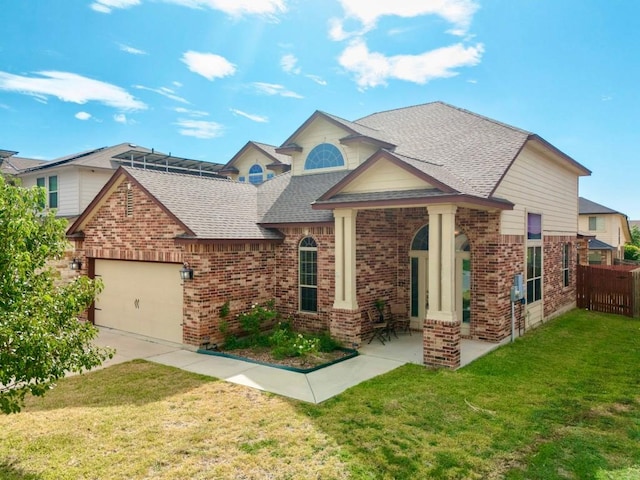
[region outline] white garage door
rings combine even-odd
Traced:
[[[183,300],[183,292],[179,272],[181,265],[177,264],[108,260],[95,259],[95,276],[102,279],[104,288],[96,300],[95,325],[113,328],[182,344]]]

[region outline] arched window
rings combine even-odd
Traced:
[[[305,170],[321,169],[344,166],[344,160],[342,155],[337,147],[328,143],[322,143],[312,149],[307,156],[305,163]]]
[[[414,237],[413,241],[411,245],[411,250],[420,250],[429,251],[429,228],[427,224],[418,231]]]
[[[253,184],[259,184],[263,182],[263,169],[259,164],[255,164],[250,168],[249,173],[249,182]]]
[[[429,251],[429,226],[425,225],[416,233],[411,245],[411,250],[416,251]],[[455,238],[455,250],[459,252],[462,251],[470,251],[470,247],[468,239],[464,233],[460,233],[458,228]]]
[[[311,237],[305,237],[300,241],[299,248],[299,303],[301,311],[312,312],[317,312],[317,242]]]

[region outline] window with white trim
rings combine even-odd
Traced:
[[[300,311],[311,312],[317,312],[317,242],[311,237],[305,237],[300,241],[299,248],[299,301]]]
[[[305,170],[324,169],[344,166],[344,159],[340,151],[336,146],[329,143],[322,143],[312,149],[307,156],[304,167]]]
[[[263,168],[258,164],[254,164],[254,165],[250,167],[249,174],[249,182],[253,184],[260,184],[264,181],[263,174]]]

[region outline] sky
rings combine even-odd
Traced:
[[[637,152],[640,129],[640,2],[631,0],[12,0],[0,0],[3,24],[0,40],[0,149],[18,151],[20,157],[52,159],[80,151],[127,142],[182,157],[226,164],[249,140],[280,146],[316,109],[353,121],[375,112],[435,101],[443,101],[537,134],[592,171],[592,176],[580,179],[580,195],[628,215],[631,220],[640,219],[640,164]]]

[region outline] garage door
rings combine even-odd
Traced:
[[[182,344],[183,293],[179,271],[181,266],[176,264],[109,260],[95,259],[95,275],[103,280],[104,288],[97,298],[94,320],[96,325],[108,327]]]

